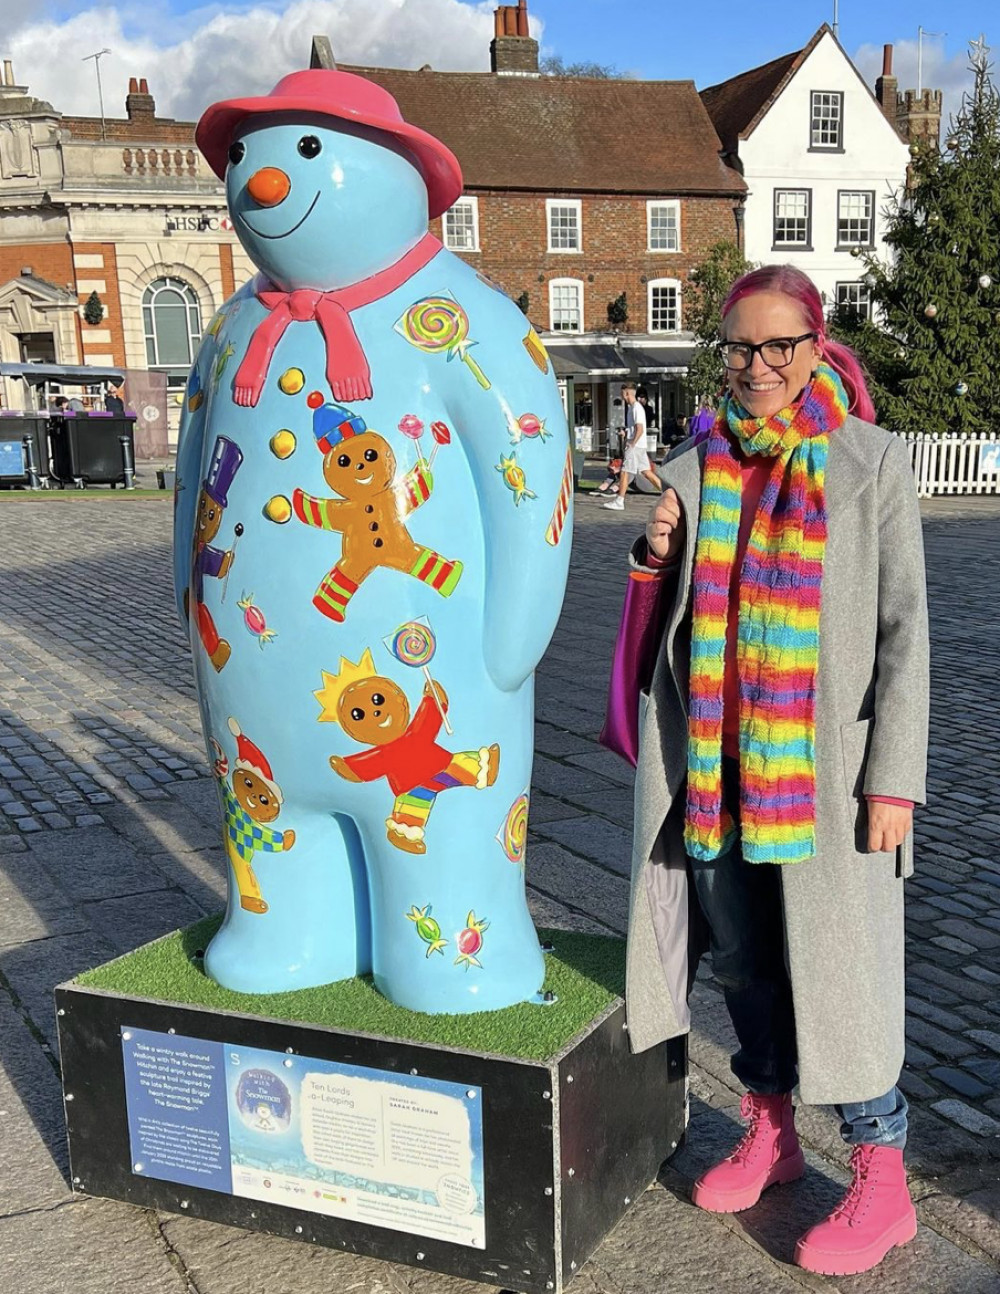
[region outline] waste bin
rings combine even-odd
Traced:
[[[46,432],[46,416],[42,413],[2,411],[0,415],[0,487],[19,487],[42,488],[48,484],[48,454]]]
[[[134,437],[135,415],[106,412],[66,412],[51,416],[49,427],[53,476],[63,485],[72,484],[80,488],[90,484],[126,485],[131,488],[134,472]]]

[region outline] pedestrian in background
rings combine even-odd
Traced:
[[[661,467],[665,491],[631,557],[633,567],[658,575],[667,624],[640,720],[628,951],[627,1004],[631,1045],[638,1051],[689,1030],[688,989],[706,943],[740,1044],[731,1066],[746,1090],[740,1109],[750,1126],[732,1154],[698,1178],[692,1202],[712,1212],[738,1212],[755,1204],[766,1187],[801,1177],[805,1166],[794,1125],[793,1088],[804,1103],[835,1105],[851,1154],[852,1182],[840,1205],[799,1240],[794,1261],[810,1271],[840,1275],[865,1271],[917,1232],[903,1164],[908,1106],[896,1083],[904,1058],[903,877],[908,874],[913,806],[924,799],[928,711],[928,635],[920,517],[906,444],[880,428],[853,352],[827,338],[821,299],[810,279],[793,267],[772,265],[738,279],[722,308],[722,352],[729,388],[705,443],[685,445]]]
[[[108,383],[104,397],[104,406],[105,410],[122,416],[125,412],[124,397],[124,383]]]
[[[622,387],[622,395],[625,402],[625,448],[619,480],[617,497],[601,505],[610,510],[624,510],[624,502],[630,479],[640,474],[650,480],[659,490],[661,486],[660,478],[652,468],[645,446],[645,439],[647,431],[646,411],[644,405],[637,401],[637,390],[634,382],[625,382]]]
[[[697,443],[706,438],[715,422],[716,415],[709,402],[703,398],[697,412],[691,420],[690,427],[690,433],[693,441]]]

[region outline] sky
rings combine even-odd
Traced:
[[[0,57],[13,59],[16,81],[67,114],[98,115],[98,91],[94,61],[83,56],[107,48],[100,65],[106,115],[122,117],[129,76],[146,76],[160,115],[193,120],[212,102],[228,96],[267,92],[284,73],[307,65],[312,35],[328,34],[339,62],[408,67],[428,63],[440,70],[487,70],[495,0],[231,0],[207,4],[200,0],[123,0],[119,3],[72,3],[67,0],[0,0]],[[560,55],[566,62],[599,62],[638,78],[693,79],[700,89],[801,47],[824,21],[834,22],[834,0],[803,0],[781,7],[762,0],[528,0],[533,33],[540,41],[542,54]],[[956,109],[969,82],[967,44],[983,33],[1000,65],[1000,4],[992,0],[839,0],[839,39],[870,86],[881,69],[883,43],[894,44],[894,70],[901,90],[916,86],[917,27],[940,34],[923,38],[923,84],[945,91],[945,117]]]

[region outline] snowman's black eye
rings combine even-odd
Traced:
[[[298,142],[297,148],[299,153],[305,158],[310,159],[315,157],[321,152],[322,146],[320,141],[316,136],[308,135],[301,138]]]
[[[354,721],[359,722],[365,718],[365,710],[356,707],[351,709],[351,717]]]
[[[342,454],[338,456],[337,462],[339,467],[348,467],[351,461],[349,455],[345,454]]]
[[[230,147],[228,153],[229,164],[236,165],[244,158],[246,152],[244,143],[241,141],[236,141]]]

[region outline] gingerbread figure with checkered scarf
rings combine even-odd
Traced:
[[[283,800],[281,789],[274,780],[270,765],[260,750],[242,731],[237,721],[230,716],[228,726],[237,743],[237,753],[230,784],[226,779],[229,763],[218,744],[214,743],[216,755],[213,767],[218,780],[223,802],[227,856],[237,883],[241,909],[261,915],[269,911],[252,866],[253,855],[259,852],[278,853],[291,849],[296,841],[293,830],[276,831],[269,825],[279,816]]]
[[[395,455],[385,439],[367,427],[363,418],[336,404],[324,403],[313,411],[313,430],[318,448],[323,452],[323,475],[328,485],[341,497],[333,499],[319,498],[296,488],[292,498],[293,513],[304,525],[343,533],[342,557],[319,585],[312,602],[320,612],[335,622],[344,622],[349,601],[372,572],[383,567],[411,575],[447,598],[461,579],[463,564],[446,558],[412,540],[404,520],[430,497],[434,479],[423,461],[397,481]]]

